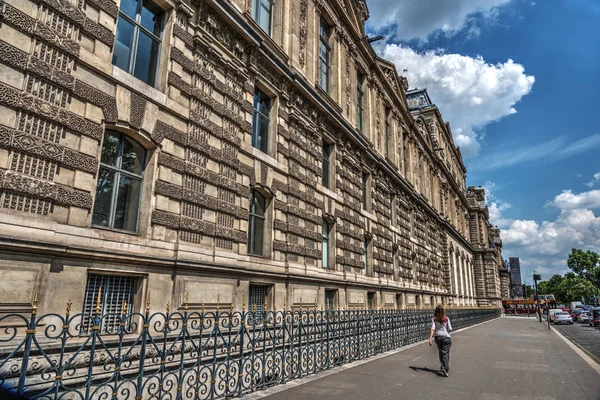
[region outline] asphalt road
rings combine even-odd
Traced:
[[[587,324],[574,323],[573,325],[550,325],[556,329],[566,337],[570,339],[574,343],[585,350],[593,359],[600,364],[600,327],[591,327]]]

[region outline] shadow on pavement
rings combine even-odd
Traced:
[[[426,367],[420,367],[408,366],[413,370],[419,372],[419,371],[428,372],[434,373],[436,375],[441,376],[441,372],[438,370],[434,370],[430,368]]]

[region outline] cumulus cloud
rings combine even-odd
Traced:
[[[589,182],[585,184],[587,186],[591,188],[600,181],[600,172],[599,172],[595,174],[594,173],[592,180]],[[581,175],[578,176],[581,177]]]
[[[512,0],[455,0],[451,1],[443,0],[369,0],[368,4],[370,13],[369,26],[375,30],[388,29],[393,30],[394,40],[403,40],[418,39],[425,41],[430,34],[440,31],[449,36],[466,29],[471,34],[476,34],[481,30],[474,21],[474,15],[480,15],[486,23],[494,19],[499,8],[509,3]]]
[[[585,192],[575,194],[570,190],[564,190],[561,194],[557,195],[550,204],[562,209],[580,209],[585,208],[592,209],[600,207],[600,190],[592,190]]]
[[[408,70],[402,74],[408,77],[410,87],[427,88],[433,102],[440,108],[445,120],[451,123],[456,145],[460,146],[465,158],[474,157],[479,153],[481,136],[477,132],[487,124],[508,115],[516,113],[515,104],[531,91],[535,78],[525,73],[524,67],[510,59],[504,63],[489,64],[481,57],[472,57],[456,54],[448,54],[441,50],[419,53],[403,45],[387,44],[380,49],[381,56],[395,63],[399,71]]]
[[[575,194],[570,190],[565,190],[547,204],[560,208],[560,213],[553,221],[515,220],[504,219],[505,224],[501,228],[501,235],[503,242],[503,254],[505,258],[514,256],[521,257],[522,270],[526,270],[525,275],[530,275],[533,270],[544,273],[543,279],[548,279],[555,273],[564,274],[568,269],[566,263],[570,249],[577,248],[600,252],[600,215],[596,215],[594,209],[600,207],[600,190],[596,190]]]

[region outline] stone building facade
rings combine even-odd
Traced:
[[[75,309],[90,310],[100,287],[104,311],[116,310],[126,301],[130,311],[139,310],[151,294],[151,310],[163,310],[169,302],[176,310],[188,295],[190,309],[250,305],[279,309],[304,303],[322,307],[363,308],[428,307],[440,303],[453,306],[499,305],[499,232],[489,227],[482,189],[466,188],[466,172],[459,149],[454,145],[450,129],[424,91],[407,92],[408,82],[398,74],[393,64],[376,56],[363,31],[369,10],[363,0],[138,0],[3,0],[0,9],[0,311],[28,311],[36,285],[40,293],[40,312],[60,311],[69,298]]]

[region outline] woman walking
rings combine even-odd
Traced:
[[[451,338],[449,333],[452,329],[450,321],[446,315],[444,309],[441,305],[438,305],[435,310],[430,333],[429,344],[431,347],[433,338],[435,335],[435,341],[438,348],[441,367],[441,372],[443,376],[448,377],[449,367],[450,350],[452,343]]]

